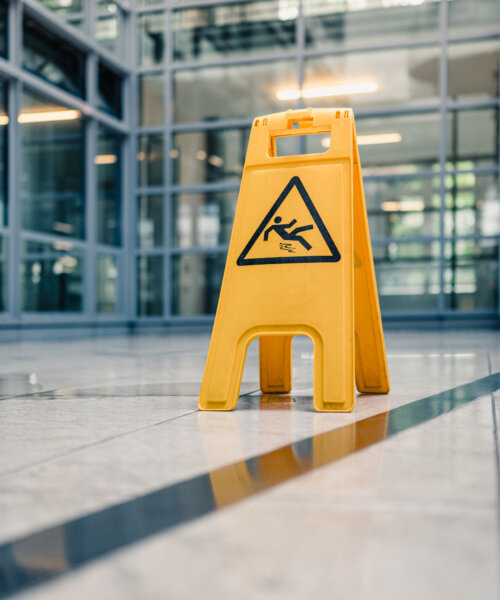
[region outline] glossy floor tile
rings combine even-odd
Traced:
[[[303,598],[310,593],[320,598],[498,598],[499,563],[499,463],[498,432],[500,393],[493,388],[455,408],[448,407],[417,425],[400,422],[401,432],[386,439],[383,430],[378,442],[300,474],[300,470],[261,494],[244,493],[249,481],[266,481],[265,460],[255,472],[252,459],[298,442],[293,461],[309,461],[298,449],[302,440],[323,441],[322,434],[334,430],[350,432],[374,416],[380,429],[384,414],[397,418],[397,408],[482,379],[500,371],[500,333],[493,331],[435,332],[400,331],[386,334],[392,389],[388,396],[359,396],[353,414],[315,413],[312,408],[313,345],[302,337],[294,340],[294,392],[286,396],[262,395],[258,390],[258,359],[256,343],[249,350],[238,408],[232,413],[198,413],[197,400],[210,334],[204,333],[135,336],[74,341],[24,342],[0,345],[0,542],[4,547],[31,534],[130,502],[219,470],[224,475],[210,478],[209,492],[214,506],[234,494],[235,486],[244,489],[233,504],[118,549],[60,577],[15,594],[24,598],[186,598]],[[49,546],[44,561],[57,561]],[[236,464],[248,465],[247,471],[229,468]],[[33,568],[45,553],[37,550]],[[352,441],[341,435],[343,445]]]

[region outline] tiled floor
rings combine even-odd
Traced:
[[[498,599],[499,595],[499,452],[496,424],[500,419],[500,391],[495,392],[363,450],[177,528],[160,532],[16,596],[36,600],[105,598],[114,600],[255,599],[303,599],[308,597],[358,600]],[[0,545],[60,523],[130,500],[176,483],[319,434],[500,371],[500,332],[470,330],[461,332],[388,332],[386,336],[392,387],[389,397],[359,396],[353,414],[316,413],[311,409],[313,344],[301,338],[294,341],[294,395],[276,400],[258,393],[258,360],[256,343],[250,347],[238,409],[230,413],[198,413],[197,400],[210,334],[194,333],[43,342],[23,342],[0,345]]]

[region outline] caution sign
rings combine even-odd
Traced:
[[[269,211],[243,250],[237,261],[238,266],[250,265],[317,262],[336,262],[340,260],[340,254],[327,229],[299,177],[293,176]]]
[[[237,404],[247,348],[253,339],[259,338],[260,388],[265,394],[286,393],[292,389],[292,341],[295,336],[308,336],[314,343],[314,373],[313,404],[317,411],[350,411],[354,408],[356,386],[359,392],[373,394],[389,392],[389,379],[353,115],[350,109],[305,109],[278,113],[257,118],[252,126],[228,255],[199,400],[201,410],[232,410]],[[324,153],[278,157],[276,140],[283,136],[318,134],[328,137]]]

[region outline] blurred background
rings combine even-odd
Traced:
[[[208,323],[215,313],[252,117],[289,108],[351,106],[355,111],[379,293],[385,323],[433,320],[500,322],[499,280],[500,202],[500,130],[499,113],[500,1],[494,0],[276,0],[252,2],[123,0],[0,0],[0,326]],[[308,151],[321,151],[322,140],[309,143]]]

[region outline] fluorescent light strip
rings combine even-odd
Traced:
[[[306,99],[338,96],[359,94],[375,92],[378,88],[377,84],[372,82],[363,82],[359,83],[344,84],[329,86],[305,88],[301,90],[297,89],[285,90],[278,91],[276,95],[279,100],[294,100],[301,97]]]
[[[106,165],[113,164],[117,162],[117,156],[113,154],[110,154],[106,155],[98,155],[94,157],[94,163],[97,165]]]
[[[402,138],[401,134],[395,132],[393,133],[385,133],[379,134],[361,135],[357,136],[357,141],[358,145],[369,145],[384,144],[397,143],[401,142]],[[326,148],[329,148],[330,144],[330,137],[326,137],[321,140],[321,145]]]
[[[397,133],[382,133],[384,134],[379,134],[361,135],[357,136],[358,145],[369,145],[384,144],[397,143],[401,142],[402,138],[401,134]]]
[[[414,212],[423,211],[425,207],[424,201],[418,200],[402,200],[400,201],[387,201],[382,203],[381,207],[383,211],[392,212]]]
[[[61,121],[67,121],[79,119],[81,115],[80,111],[71,109],[66,110],[47,111],[33,112],[21,112],[18,117],[18,122],[23,124],[30,123],[52,122]]]

